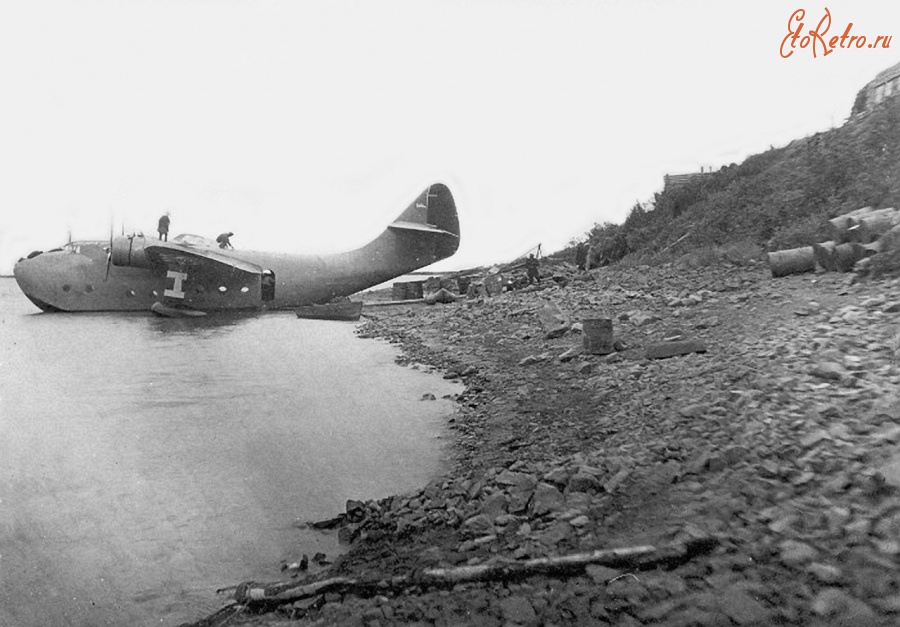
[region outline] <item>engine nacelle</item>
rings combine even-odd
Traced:
[[[111,257],[111,264],[118,266],[125,266],[141,268],[150,268],[151,265],[144,249],[146,245],[146,238],[140,235],[126,236],[115,237],[112,242]]]

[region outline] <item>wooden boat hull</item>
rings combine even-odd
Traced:
[[[357,321],[361,315],[363,303],[356,301],[350,302],[318,304],[296,307],[295,312],[298,318],[324,320]]]

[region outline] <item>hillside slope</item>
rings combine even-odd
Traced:
[[[603,263],[613,262],[627,256],[648,261],[666,251],[669,257],[707,248],[739,245],[761,251],[808,245],[829,239],[827,219],[864,206],[879,207],[900,206],[900,98],[888,98],[876,111],[850,119],[842,126],[750,157],[740,164],[733,164],[679,187],[655,194],[651,209],[636,205],[622,225],[598,224],[586,235],[593,242],[598,243]]]

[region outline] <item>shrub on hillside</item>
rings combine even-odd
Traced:
[[[595,267],[608,265],[618,261],[629,252],[623,226],[608,222],[595,225],[588,234],[588,238],[593,248],[593,258],[590,264]]]
[[[636,260],[662,262],[709,246],[711,250],[742,242],[778,250],[810,245],[831,239],[827,219],[866,206],[900,206],[900,97],[886,100],[877,109],[863,117],[853,118],[842,126],[747,158],[742,164],[725,166],[718,171],[655,194],[652,203],[635,205],[622,225],[607,223],[596,225],[587,235],[591,242],[599,245],[601,263]],[[697,255],[698,263],[716,256],[705,252]]]
[[[763,252],[760,247],[750,242],[734,242],[723,245],[707,245],[686,252],[679,258],[679,263],[690,268],[696,268],[716,266],[727,264],[742,266],[751,265],[762,257]]]
[[[828,216],[820,215],[812,215],[788,224],[778,229],[765,245],[769,251],[776,251],[808,246],[830,240],[832,236]]]

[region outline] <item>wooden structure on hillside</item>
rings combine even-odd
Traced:
[[[668,174],[664,175],[664,191],[668,191],[681,188],[695,181],[712,174],[713,173],[711,168],[707,170],[701,166],[701,171],[692,173],[680,174]]]
[[[900,93],[900,62],[881,72],[858,93],[853,107],[852,116],[859,116],[870,112],[880,105],[884,100]]]

